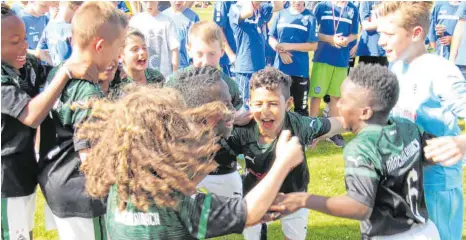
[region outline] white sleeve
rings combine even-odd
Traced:
[[[180,43],[179,42],[175,25],[171,19],[168,20],[167,29],[167,33],[168,37],[167,38],[170,51],[180,47]]]
[[[443,67],[441,71],[437,71],[439,77],[436,78],[433,83],[433,91],[435,95],[439,98],[443,106],[451,111],[456,117],[466,118],[466,81],[463,75],[456,65],[450,62]]]

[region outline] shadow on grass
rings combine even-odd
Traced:
[[[359,224],[355,223],[354,224],[334,225],[324,226],[320,226],[308,225],[308,227],[306,239],[318,240],[339,239],[360,239]],[[285,239],[281,229],[281,224],[276,223],[268,225],[267,236],[267,240],[278,240]],[[238,234],[231,235],[214,238],[216,240],[240,240],[244,239],[242,235]]]

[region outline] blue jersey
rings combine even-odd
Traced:
[[[440,38],[444,36],[452,36],[454,30],[458,20],[458,16],[456,16],[457,8],[458,10],[458,5],[453,5],[448,2],[436,2],[434,8],[432,12],[429,32],[427,36],[430,42],[436,42],[436,47],[435,52],[439,55],[449,60],[450,52],[450,45],[448,46],[441,45]],[[445,26],[446,30],[442,36],[436,36],[435,26],[440,24]]]
[[[62,20],[55,20],[50,22],[45,29],[40,40],[39,45],[40,49],[48,50],[54,66],[56,66],[60,64],[71,56],[72,50],[71,41],[72,33],[72,29],[71,24],[66,22]]]
[[[251,73],[259,71],[265,67],[265,39],[263,29],[263,25],[266,21],[264,20],[270,19],[272,12],[272,5],[263,5],[258,12],[255,12],[252,17],[242,20],[240,18],[240,13],[242,8],[241,4],[247,4],[245,3],[238,3],[231,6],[229,16],[230,24],[234,34],[235,40],[237,44],[237,57],[235,65],[235,72],[244,73]]]
[[[368,31],[364,30],[361,32],[360,39],[356,55],[359,56],[385,56],[385,51],[382,47],[378,45],[378,43],[380,36],[376,29]],[[375,16],[373,12],[377,5],[381,1],[364,1],[359,4],[359,11],[360,21],[371,21]]]
[[[236,52],[236,44],[233,31],[230,25],[228,15],[231,5],[235,3],[236,2],[230,1],[216,1],[215,4],[213,16],[214,20],[217,24],[217,25],[223,29],[228,44],[233,51],[235,54]],[[220,65],[224,66],[230,64],[227,54],[225,53],[220,60]]]
[[[272,23],[270,34],[272,36],[280,43],[311,43],[318,42],[318,36],[316,32],[316,20],[314,16],[310,11],[306,9],[300,14],[292,14],[289,8],[280,11],[275,18]],[[309,77],[309,56],[308,52],[295,51],[291,51],[293,63],[289,64],[284,64],[277,53],[274,66],[283,72],[291,76],[296,76],[305,78]]]
[[[49,21],[49,17],[45,15],[38,17],[33,16],[28,13],[23,9],[20,14],[19,16],[24,23],[25,24],[26,32],[26,39],[28,44],[28,48],[31,49],[36,49],[37,46],[39,42],[41,36]]]
[[[392,111],[393,116],[406,118],[414,122],[423,128],[427,132],[436,136],[454,136],[458,135],[462,132],[458,126],[458,117],[466,118],[466,81],[456,65],[453,63],[441,57],[434,54],[425,54],[415,59],[411,64],[406,64],[401,61],[393,62],[390,69],[396,74],[399,81],[400,89],[399,99]],[[426,191],[440,191],[447,190],[462,186],[462,172],[461,161],[457,164],[450,167],[444,167],[440,165],[434,165],[425,168],[424,180],[424,184]]]
[[[463,34],[460,45],[458,49],[458,51],[455,64],[456,63],[458,65],[466,66],[466,24],[464,24]],[[459,19],[466,20],[466,1],[462,1],[459,7],[458,8],[456,16],[460,17],[459,18]]]
[[[332,2],[319,2],[315,8],[314,12],[319,28],[319,33],[332,36],[336,34],[340,34],[345,37],[358,34],[359,24],[358,10],[353,3],[349,2],[342,8],[342,7],[332,4]],[[349,67],[350,51],[349,47],[336,48],[325,42],[319,42],[317,49],[314,54],[313,62],[325,63],[337,67]]]
[[[265,52],[266,64],[271,66],[273,65],[276,53],[270,45],[269,42],[269,34],[270,30],[268,24],[270,22],[273,15],[273,4],[270,2],[265,2],[267,3],[262,3],[261,6],[264,10],[264,14],[265,18],[264,17],[262,26],[265,43]]]
[[[184,68],[190,65],[187,49],[188,33],[191,26],[195,23],[200,21],[199,16],[195,12],[188,8],[185,9],[182,13],[176,12],[171,8],[169,8],[162,12],[170,18],[175,25],[177,32],[178,39],[180,43],[179,51],[180,55],[179,60],[180,58],[180,68]]]
[[[125,1],[118,1],[117,8],[125,13],[131,13],[131,10],[127,5]]]

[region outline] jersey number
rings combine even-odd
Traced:
[[[419,197],[419,190],[418,192],[416,181],[418,184],[418,174],[416,170],[417,169],[412,169],[409,173],[407,179],[408,189],[408,193],[406,197],[411,209],[414,216],[419,222],[424,223],[425,223],[425,219],[419,213],[418,201]]]

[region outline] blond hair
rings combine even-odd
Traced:
[[[120,33],[117,29],[126,28],[128,24],[128,20],[125,14],[114,7],[112,3],[108,2],[87,2],[82,4],[76,12],[72,20],[72,30],[73,42],[80,47],[85,47],[89,45],[94,38],[103,38],[111,43],[118,38]]]
[[[200,38],[203,41],[210,44],[216,41],[218,41],[222,49],[224,47],[223,44],[222,31],[220,27],[215,23],[211,21],[201,21],[192,25],[189,31],[188,38],[188,46],[190,43],[189,39],[194,39],[192,38],[196,37]]]
[[[429,29],[431,12],[433,5],[432,1],[383,1],[377,8],[377,13],[381,16],[386,16],[392,14],[399,13],[400,18],[400,26],[408,31],[417,26],[421,26],[423,29],[424,38],[426,36]]]

